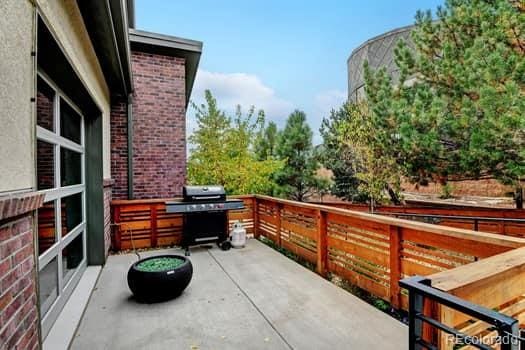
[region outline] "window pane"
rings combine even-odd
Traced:
[[[77,267],[79,266],[83,259],[83,233],[81,233],[62,251],[63,271],[63,275],[64,285],[68,282]]]
[[[82,180],[81,173],[82,168],[81,165],[81,154],[66,148],[61,147],[60,152],[61,163],[60,166],[60,172],[61,186],[67,186],[71,185],[80,184]]]
[[[62,236],[66,236],[68,233],[82,222],[82,194],[78,193],[67,197],[62,198],[62,216],[61,214],[62,222]]]
[[[56,241],[56,234],[55,201],[45,203],[41,208],[38,209],[38,243],[39,255],[40,255],[49,249]]]
[[[53,108],[54,94],[55,94],[53,90],[42,78],[38,77],[37,84],[37,125],[42,127],[51,131],[55,131],[54,125]]]
[[[54,187],[55,180],[54,171],[54,161],[55,157],[54,152],[54,145],[40,140],[37,140],[37,184],[38,190],[50,189]]]
[[[58,296],[58,261],[56,257],[47,264],[39,273],[39,292],[40,306],[41,314],[44,315],[49,309]]]
[[[80,144],[81,142],[81,117],[68,103],[61,99],[60,102],[60,135]]]

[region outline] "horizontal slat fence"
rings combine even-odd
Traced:
[[[181,243],[183,220],[181,214],[176,214],[166,213],[166,207],[165,202],[175,200],[171,199],[133,200],[118,200],[112,201],[113,236],[112,245],[113,250],[117,251],[131,249],[134,247],[138,249],[143,248],[171,246]],[[244,201],[245,209],[233,211],[229,211],[229,228],[236,221],[240,221],[247,230],[248,235],[253,233],[253,208],[254,198],[250,196],[245,197],[238,197]]]
[[[398,217],[412,220],[425,222],[440,225],[465,229],[525,238],[525,210],[521,209],[493,208],[467,206],[463,205],[451,205],[437,204],[433,206],[417,204],[409,204],[404,206],[386,205],[377,206],[374,210],[374,213],[394,216],[401,213]],[[360,204],[341,201],[331,201],[327,202],[311,202],[314,204],[350,210],[365,212],[369,212],[370,208],[365,204]],[[488,218],[488,220],[476,219],[474,218]]]
[[[408,302],[406,294],[398,287],[398,281],[403,278],[415,275],[425,276],[451,269],[525,245],[525,240],[518,238],[440,226],[325,206],[297,202],[256,195],[255,200],[255,237],[263,236],[280,246],[315,264],[319,274],[334,273],[376,296],[390,302],[394,307],[406,309]]]

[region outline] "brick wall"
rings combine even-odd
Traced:
[[[111,110],[111,174],[114,181],[112,188],[112,197],[115,199],[128,199],[128,179],[127,174],[128,170],[127,161],[128,154],[127,141],[127,103],[124,101],[117,101],[112,103]]]
[[[43,195],[26,195],[19,198],[0,198],[0,349],[37,349],[39,345],[39,325],[37,304],[36,271],[34,239],[34,210],[42,205]]]
[[[134,79],[133,114],[133,192],[136,199],[180,196],[186,178],[185,91],[185,59],[168,56],[132,51],[132,67]],[[127,117],[126,102],[117,101],[112,104],[111,113],[111,171],[114,181],[112,199],[128,199],[128,180]]]
[[[133,102],[133,152],[134,196],[138,199],[180,196],[186,177],[185,110],[185,59],[134,51],[131,56],[135,90]]]

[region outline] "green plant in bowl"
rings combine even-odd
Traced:
[[[138,270],[148,272],[159,272],[171,270],[175,269],[183,264],[184,260],[176,258],[170,257],[160,257],[156,258],[148,259],[138,264],[136,267]]]

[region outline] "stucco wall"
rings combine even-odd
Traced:
[[[0,5],[0,153],[0,192],[27,189],[33,187],[35,175],[34,164],[34,136],[33,107],[30,101],[33,91],[33,60],[31,55],[33,40],[33,7],[28,0],[1,0]]]
[[[103,113],[103,161],[104,159],[103,172],[104,178],[110,178],[110,93],[94,50],[82,19],[76,0],[34,0],[37,4],[42,17],[46,23],[79,77],[88,90],[96,104]]]

